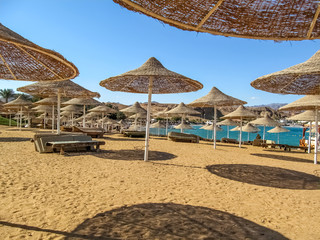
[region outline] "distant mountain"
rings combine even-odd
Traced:
[[[288,104],[289,103],[272,103],[270,104],[263,105],[259,105],[251,106],[252,107],[266,107],[271,108],[277,110],[281,107]]]

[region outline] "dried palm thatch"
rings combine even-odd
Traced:
[[[280,126],[276,126],[276,127],[268,131],[270,133],[278,133],[285,132],[289,132],[289,130]]]
[[[214,130],[217,131],[222,131],[224,130],[220,127],[216,126],[216,129],[213,124],[210,124],[202,128],[205,130],[209,130],[214,131]]]
[[[307,95],[293,102],[279,108],[279,110],[283,110],[287,111],[292,110],[311,110],[320,109],[320,95]]]
[[[247,109],[243,106],[241,105],[234,111],[220,118],[223,119],[239,119],[250,118],[254,118],[257,116],[254,113]]]
[[[260,131],[260,129],[254,126],[250,123],[247,123],[242,129],[242,131],[247,132],[256,132]]]
[[[24,92],[34,96],[48,97],[55,96],[60,92],[61,96],[68,97],[81,97],[85,98],[100,97],[100,94],[96,92],[92,92],[86,89],[70,80],[65,80],[67,81],[51,82],[40,82],[32,84],[22,87],[18,88],[17,91]]]
[[[33,103],[30,101],[24,100],[20,95],[18,98],[10,102],[3,104],[4,107],[18,107],[25,106],[29,106]]]
[[[201,113],[197,111],[192,108],[187,106],[182,102],[178,105],[178,106],[166,112],[167,114],[172,116],[173,115],[186,115],[197,114],[201,114]]]
[[[257,89],[269,92],[275,93],[288,94],[311,95],[320,95],[320,51],[319,49],[312,57],[306,61],[283,70],[260,77],[255,80],[251,82],[251,86]]]
[[[57,105],[57,97],[47,97],[49,98],[45,98],[40,100],[36,102],[33,103],[36,105]]]
[[[223,106],[242,105],[248,103],[246,102],[238,99],[225,94],[215,87],[213,87],[208,94],[188,104],[189,106],[198,107],[208,107]]]
[[[146,113],[141,112],[140,113],[136,113],[136,114],[130,116],[129,119],[146,119],[147,117],[147,113],[145,112]]]
[[[238,126],[239,124],[237,122],[233,121],[230,119],[226,119],[216,124],[218,125],[233,126]]]
[[[308,121],[315,121],[315,112],[311,110],[306,110],[308,111],[305,111],[299,114],[297,114],[286,119],[291,120]],[[318,113],[318,119],[320,119],[320,113]]]
[[[148,93],[150,77],[153,77],[152,84],[152,94],[177,93],[197,91],[203,87],[201,83],[174,72],[167,69],[155,58],[151,57],[140,67],[117,76],[109,78],[100,82],[101,86],[113,91],[117,91],[137,93]]]
[[[98,106],[93,108],[87,111],[90,112],[95,112],[110,113],[114,113],[118,112],[116,110],[105,105],[100,105]]]
[[[272,126],[279,126],[280,124],[280,123],[274,120],[267,115],[266,116],[261,118],[257,118],[257,119],[250,122],[251,124],[255,125]]]
[[[100,104],[100,102],[92,98],[74,98],[72,99],[67,101],[62,104],[65,105],[77,105],[94,106]]]
[[[182,129],[180,130],[187,129],[193,129],[193,127],[191,125],[184,122],[183,122],[178,125],[173,127],[176,129]]]
[[[70,62],[57,52],[43,48],[29,41],[11,30],[0,24],[0,78],[10,80],[33,81],[60,81],[74,78],[79,75],[78,69]]]
[[[277,0],[258,0],[252,1],[246,0],[242,1],[230,0],[196,0],[174,1],[131,0],[115,0],[113,1],[132,11],[141,13],[159,20],[172,26],[185,30],[200,32],[206,32],[217,35],[257,39],[278,40],[299,40],[320,38],[320,25],[317,23],[320,10],[318,1],[311,0],[299,1]]]
[[[67,111],[71,113],[72,112],[81,112],[82,108],[78,106],[74,105],[70,105],[66,106],[60,109],[63,111]]]
[[[165,128],[166,126],[159,121],[156,122],[150,125],[151,128]]]
[[[146,113],[147,111],[143,108],[141,106],[138,102],[135,102],[133,105],[126,108],[119,110],[122,112],[131,114],[129,113]]]

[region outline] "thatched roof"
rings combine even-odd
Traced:
[[[114,113],[118,112],[116,110],[105,105],[101,105],[97,106],[87,111],[92,112],[97,112],[110,113]]]
[[[65,105],[79,105],[94,106],[100,104],[100,102],[92,98],[74,98],[72,99],[67,101],[62,104]]]
[[[228,119],[226,118],[232,119],[249,118],[254,118],[257,116],[254,113],[248,110],[243,106],[242,105],[240,106],[234,111],[220,118],[223,119]]]
[[[239,124],[237,122],[233,121],[230,119],[226,119],[222,121],[217,123],[217,125],[234,126],[238,126]]]
[[[183,122],[178,125],[173,127],[176,129],[193,129],[193,127],[191,125],[184,122]]]
[[[306,96],[301,98],[280,108],[278,109],[281,110],[286,110],[284,111],[293,110],[315,110],[316,108],[320,109],[320,95],[308,95]]]
[[[210,124],[206,126],[201,129],[209,130],[213,131],[214,129],[214,125],[212,124]],[[216,127],[216,131],[223,131],[223,129],[221,127],[217,126]]]
[[[250,122],[250,124],[256,125],[271,126],[279,126],[280,124],[280,123],[274,120],[267,115],[265,117],[259,118],[256,119]]]
[[[242,127],[242,131],[247,132],[256,132],[260,131],[260,129],[254,126],[250,123],[247,123],[246,125]]]
[[[155,58],[151,57],[140,67],[134,70],[132,70],[114,77],[109,78],[100,82],[100,85],[112,91],[116,91],[138,93],[148,93],[150,77],[154,78],[153,79],[152,88],[152,94],[175,93],[190,92],[200,90],[203,86],[201,83],[174,72],[167,69]]]
[[[20,95],[18,98],[10,102],[3,104],[4,107],[12,107],[27,106],[31,105],[33,103],[30,101],[24,100]]]
[[[1,24],[0,25],[0,78],[9,80],[32,81],[60,81],[74,78],[79,75],[78,69],[70,62],[57,52],[43,48],[29,41]]]
[[[147,111],[143,108],[141,106],[138,102],[135,102],[133,105],[126,108],[120,110],[121,112],[128,113],[146,113]]]
[[[165,128],[165,125],[163,124],[159,121],[156,122],[150,125],[150,128]]]
[[[113,1],[132,11],[141,13],[159,20],[172,26],[185,30],[200,32],[205,32],[217,35],[236,37],[259,39],[282,40],[294,40],[315,39],[320,38],[320,25],[316,24],[318,20],[319,10],[319,2],[314,0],[296,1],[271,0],[267,1],[263,0],[247,1],[221,0],[200,0],[168,1],[136,0],[115,0]]]
[[[285,132],[289,132],[289,130],[285,128],[278,126],[276,126],[276,127],[266,132],[271,133],[278,133]]]
[[[182,102],[178,105],[178,106],[166,112],[169,115],[174,115],[178,114],[177,115],[185,114],[189,115],[187,114],[201,114],[201,113],[197,111],[192,108],[187,106]]]
[[[215,87],[213,87],[208,94],[188,104],[188,106],[199,107],[208,107],[221,106],[225,106],[242,105],[247,103],[247,102],[237,99],[225,94]]]
[[[48,97],[55,96],[60,92],[62,96],[71,98],[72,97],[77,98],[75,97],[91,98],[96,97],[100,97],[100,94],[96,92],[92,92],[86,89],[70,80],[65,80],[67,81],[51,82],[40,82],[21,87],[17,89],[17,91],[24,92],[34,96]]]
[[[308,121],[315,121],[315,111],[311,110],[306,110],[308,111],[305,111],[299,114],[297,114],[286,119],[291,120]],[[318,119],[320,119],[320,112],[318,112]]]
[[[320,89],[319,87],[320,83],[320,49],[312,57],[306,61],[283,70],[260,77],[255,80],[256,81],[251,82],[251,86],[257,89],[269,92],[275,93],[288,94],[311,95],[320,95]]]

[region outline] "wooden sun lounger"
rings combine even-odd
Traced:
[[[199,143],[199,141],[200,137],[196,135],[192,134],[183,133],[173,132],[169,132],[168,135],[168,139],[173,141],[182,142],[186,142]]]
[[[86,128],[73,126],[72,129],[73,132],[81,132],[87,134],[87,135],[92,137],[95,138],[102,138],[104,134],[104,132],[105,132],[103,128]]]
[[[236,139],[226,138],[221,138],[221,142],[224,143],[228,143],[239,144],[239,143]]]
[[[308,147],[302,146],[292,146],[287,144],[283,144],[267,143],[262,143],[261,146],[265,148],[269,148],[268,147],[272,148],[276,148],[283,149],[285,151],[291,151],[291,149],[297,149],[304,150],[305,153],[308,149]],[[310,148],[313,149],[313,148],[314,147]]]
[[[97,150],[95,151],[99,152],[100,150],[100,145],[105,145],[105,142],[103,141],[98,141],[92,140],[90,141],[61,141],[47,142],[46,145],[48,146],[52,146],[53,152],[57,151],[58,150],[60,151],[60,155],[64,155],[66,149],[71,149],[86,148],[86,150]],[[94,145],[96,148],[94,149]]]
[[[124,130],[123,135],[127,137],[140,138],[144,138],[145,136],[145,131],[125,131]]]

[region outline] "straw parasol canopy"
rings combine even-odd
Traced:
[[[135,102],[133,105],[126,108],[119,110],[122,112],[131,114],[134,113],[146,113],[147,111],[143,108],[141,106],[138,102]]]
[[[229,126],[236,126],[240,124],[236,122],[231,120],[232,119],[226,119],[222,121],[217,123],[217,125],[221,125],[224,126],[222,125]]]
[[[150,125],[151,128],[165,128],[165,125],[163,124],[159,121],[156,122]]]
[[[31,108],[37,112],[44,112],[48,113],[52,111],[53,107],[52,109],[52,106],[46,105],[39,105],[37,106],[33,108]]]
[[[240,126],[236,126],[236,127],[230,130],[231,131],[240,131]]]
[[[63,111],[76,112],[81,112],[82,110],[82,108],[76,105],[68,105],[60,109]]]
[[[265,127],[268,126],[273,126],[271,127],[279,126],[280,124],[280,123],[276,121],[271,118],[266,114],[265,115],[263,118],[257,118],[257,119],[250,122],[251,124],[256,125],[262,125],[264,127],[263,134],[263,140],[265,140]]]
[[[100,82],[100,85],[110,90],[115,91],[119,91],[137,93],[148,93],[147,120],[146,128],[145,147],[145,151],[144,160],[147,161],[148,159],[148,154],[149,142],[151,102],[152,94],[177,93],[197,91],[203,87],[201,83],[174,72],[167,69],[155,58],[151,57],[140,67],[117,76],[109,78]]]
[[[118,112],[116,110],[105,105],[100,105],[98,106],[93,108],[87,111],[90,112],[95,112],[110,113],[114,113]]]
[[[0,78],[8,80],[31,81],[60,81],[74,78],[79,75],[78,69],[70,62],[57,52],[43,48],[29,41],[1,24],[0,25]]]
[[[254,113],[248,110],[243,106],[241,105],[234,111],[222,117],[222,119],[240,119],[240,135],[239,146],[241,149],[242,131],[242,123],[243,119],[248,119],[257,117],[256,116]]]
[[[212,124],[208,124],[208,125],[203,127],[202,129],[208,130],[212,130],[213,132],[214,128],[214,125]],[[223,129],[221,127],[217,126],[216,127],[216,131],[223,131]]]
[[[310,122],[311,121],[315,121],[315,112],[311,110],[306,110],[308,111],[305,111],[301,113],[295,115],[288,118],[286,119],[291,120],[306,121]],[[318,113],[318,119],[320,119],[320,113]]]
[[[43,99],[42,99],[36,102],[33,103],[36,105],[57,105],[57,97],[48,97]]]
[[[178,125],[173,127],[176,129],[193,129],[193,127],[189,124],[187,124],[184,122],[183,122]]]
[[[283,70],[260,77],[255,80],[256,81],[251,82],[251,86],[257,89],[269,92],[275,93],[288,94],[311,95],[320,95],[320,89],[319,87],[320,83],[320,49],[312,57],[306,61]]]
[[[168,117],[167,111],[168,112],[170,110],[167,106],[163,111],[158,112],[155,114],[154,115],[158,117]]]
[[[147,113],[137,113],[135,114],[130,116],[129,119],[146,119],[147,117]]]
[[[213,107],[214,109],[214,122],[213,126],[216,126],[217,118],[217,111],[216,111],[218,106],[225,106],[242,105],[247,103],[247,102],[234,98],[221,92],[218,88],[214,87],[213,87],[208,94],[188,104],[189,106],[198,107]],[[214,130],[214,149],[216,149],[216,130]]]
[[[242,1],[220,0],[212,1],[206,0],[200,1],[196,0],[174,1],[131,0],[114,0],[114,2],[132,11],[141,13],[183,30],[201,32],[205,32],[217,35],[246,38],[272,40],[294,40],[315,39],[320,38],[320,28],[317,23],[319,12],[319,1],[283,1],[279,0],[265,1],[261,0],[251,1]]]
[[[256,132],[260,131],[260,129],[254,126],[250,123],[247,123],[242,129],[242,131],[246,132],[250,132],[248,133],[252,132]]]

